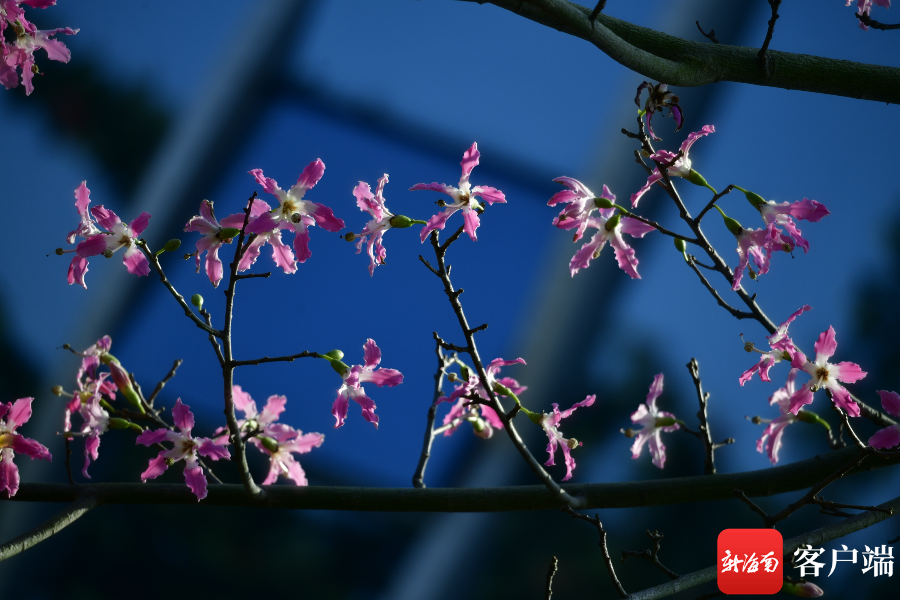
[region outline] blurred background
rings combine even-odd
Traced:
[[[140,279],[125,272],[119,255],[91,260],[86,290],[64,283],[69,259],[52,254],[77,223],[73,191],[85,179],[93,199],[130,221],[145,209],[153,215],[145,236],[153,248],[176,236],[192,251],[198,235],[181,232],[204,198],[213,200],[219,218],[238,211],[259,188],[247,171],[259,167],[287,189],[310,161],[322,158],[326,174],[306,198],[326,204],[357,233],[370,218],[355,206],[352,187],[390,174],[385,193],[390,210],[424,220],[437,211],[438,193],[406,191],[417,182],[457,183],[461,154],[476,140],[482,156],[471,182],[501,188],[509,203],[488,208],[475,243],[464,237],[452,247],[448,260],[470,323],[491,325],[477,337],[483,359],[524,357],[528,364],[503,370],[530,388],[521,398],[532,411],[566,407],[595,393],[598,402],[565,422],[564,432],[583,441],[572,483],[629,481],[702,474],[702,447],[688,435],[669,433],[666,470],[630,458],[630,441],[621,434],[656,373],[664,372],[666,389],[657,404],[696,427],[696,395],[685,364],[696,356],[710,401],[712,437],[737,441],[716,453],[720,473],[768,468],[769,460],[754,449],[762,429],[744,416],[777,417],[767,401],[789,371],[785,364],[773,368],[773,384],[736,382],[757,357],[745,354],[739,334],[765,348],[765,331],[720,309],[661,234],[634,241],[642,280],[632,280],[617,268],[610,249],[572,278],[567,263],[579,245],[550,224],[558,210],[546,207],[561,175],[578,178],[598,193],[605,182],[624,204],[647,176],[633,161],[634,143],[618,131],[635,128],[634,91],[644,78],[618,65],[591,45],[494,7],[459,2],[267,0],[255,4],[202,0],[179,4],[84,0],[26,13],[41,28],[80,27],[78,36],[61,36],[73,53],[70,64],[54,63],[40,51],[33,95],[21,87],[0,93],[7,142],[0,151],[6,205],[11,206],[7,261],[0,275],[3,401],[34,395],[34,416],[21,432],[51,447],[53,463],[20,464],[24,481],[66,481],[62,439],[63,400],[48,392],[56,383],[72,390],[79,361],[61,346],[83,349],[109,333],[113,352],[149,391],[179,357],[186,360],[157,402],[169,409],[179,397],[196,413],[201,437],[222,425],[219,367],[204,335],[192,325],[153,275]],[[553,511],[498,515],[411,515],[108,506],[95,511],[59,535],[0,565],[3,591],[29,598],[155,598],[176,588],[191,595],[285,593],[352,599],[540,597],[551,555],[561,562],[553,587],[558,597],[614,597],[590,526]],[[805,303],[815,308],[791,325],[792,338],[809,353],[818,334],[833,325],[839,342],[835,359],[857,362],[870,374],[851,390],[880,409],[875,389],[899,389],[896,298],[900,265],[897,203],[900,193],[890,140],[899,134],[897,106],[721,82],[701,89],[676,89],[687,118],[682,132],[658,116],[654,123],[663,148],[675,150],[688,133],[714,123],[717,132],[695,143],[692,164],[717,190],[734,183],[780,202],[812,198],[825,204],[832,214],[818,224],[800,223],[812,251],[774,256],[770,273],[745,285],[776,324]],[[311,257],[296,273],[240,283],[235,308],[236,359],[342,348],[347,364],[361,363],[363,342],[372,337],[383,351],[382,365],[404,373],[403,386],[368,389],[382,421],[377,431],[352,406],[345,427],[334,431],[330,408],[341,379],[321,360],[240,369],[235,379],[261,406],[272,393],[288,396],[284,423],[327,435],[323,446],[300,458],[311,485],[409,486],[419,455],[435,367],[432,331],[460,345],[463,341],[439,281],[420,264],[418,228],[387,233],[388,262],[368,277],[368,258],[335,234],[311,229]],[[758,526],[758,517],[736,501],[601,511],[612,555],[649,546],[644,529],[665,532],[661,560],[678,573],[712,565],[719,530]],[[810,1],[783,4],[771,49],[898,66],[895,33],[859,30],[851,7]],[[770,16],[768,2],[609,2],[606,14],[695,41],[704,41],[694,21],[726,44],[759,47]],[[502,434],[482,441],[462,426],[454,436],[436,438],[425,480],[429,487],[531,484],[535,479]],[[92,481],[136,481],[154,451],[133,445],[131,433],[104,434]],[[900,480],[878,470],[829,488],[826,499],[876,505],[899,495]],[[168,276],[183,295],[202,294],[218,325],[225,297],[177,253],[162,256]],[[830,595],[884,592],[893,582],[840,564],[832,577],[814,579]],[[0,524],[3,541],[28,530],[60,507],[2,502]],[[828,451],[819,429],[800,424],[786,431],[780,464]],[[624,587],[636,591],[667,579],[649,565],[633,559],[620,567]],[[890,521],[824,547],[882,545],[900,533]],[[675,229],[677,213],[656,188],[641,201],[646,214]],[[783,524],[786,538],[834,520],[808,507]],[[728,263],[736,266],[733,238],[713,214],[704,228]],[[755,210],[734,193],[721,205],[746,226],[759,227]],[[543,461],[544,434],[525,420],[518,424],[535,455]],[[695,213],[709,200],[708,192],[685,183],[679,189]],[[764,509],[777,511],[800,494],[760,499]],[[75,480],[81,481],[81,440],[74,441]],[[251,468],[262,478],[267,462],[250,450]],[[253,270],[276,270],[267,248]],[[711,583],[678,596],[692,599],[717,588]],[[227,463],[215,470],[225,481],[239,481]],[[834,421],[823,397],[810,407]],[[160,480],[182,482],[181,466]],[[860,422],[865,438],[876,429]]]

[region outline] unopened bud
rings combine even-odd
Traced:
[[[817,424],[821,425],[830,431],[830,424],[829,424],[817,414],[815,412],[806,410],[801,410],[796,415],[797,419],[803,422],[813,424]]]
[[[493,428],[482,419],[481,418],[477,418],[471,421],[473,429],[473,433],[477,436],[483,439],[488,439],[492,437],[493,433]]]
[[[356,234],[353,233],[353,232],[349,232],[342,237],[348,242],[353,242],[356,238]]]
[[[172,252],[177,250],[181,244],[181,240],[176,238],[168,240],[163,247],[164,251]]]
[[[228,241],[235,237],[239,235],[240,231],[239,229],[232,227],[227,227],[219,230],[215,237],[223,241]]]
[[[279,447],[277,441],[271,437],[265,436],[258,436],[258,438],[262,444],[267,450],[273,454],[277,453]]]
[[[338,349],[334,349],[322,355],[325,357],[336,360],[340,360],[344,357],[344,353]]]
[[[112,378],[118,389],[129,402],[143,414],[145,413],[143,406],[137,393],[133,387],[129,376],[126,370],[117,362],[112,361],[108,364]]]
[[[755,208],[759,209],[767,204],[764,198],[757,194],[751,191],[749,191],[738,186],[734,186],[734,188],[744,193],[747,199]]]
[[[604,209],[612,208],[614,205],[614,201],[605,198],[599,197],[594,198],[594,203],[597,208]]]
[[[412,219],[406,216],[402,215],[396,215],[391,218],[389,222],[392,227],[397,228],[406,228],[410,227],[413,223]]]
[[[63,388],[61,385],[57,385],[53,387],[51,391],[54,395],[58,396],[62,396]]]
[[[464,381],[468,381],[470,378],[470,374],[469,369],[465,366],[461,366],[460,368],[460,372],[461,376]]]
[[[344,363],[340,360],[335,360],[330,361],[331,366],[337,373],[343,377],[343,376],[350,371],[350,367]]]
[[[718,192],[707,182],[704,177],[692,168],[685,178],[688,181],[698,186],[705,187],[710,190],[715,194]]]
[[[202,295],[198,293],[199,294],[194,294],[191,298],[191,303],[201,311],[204,301]]]

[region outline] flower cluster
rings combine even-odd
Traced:
[[[640,279],[637,269],[639,263],[634,251],[625,241],[621,234],[626,233],[639,239],[656,228],[631,217],[621,217],[615,205],[615,196],[604,184],[603,193],[597,198],[589,188],[579,181],[568,177],[560,177],[553,180],[569,188],[555,194],[548,202],[549,207],[562,203],[567,204],[551,224],[561,229],[577,229],[572,240],[576,242],[581,238],[588,227],[597,229],[589,242],[585,243],[574,255],[570,261],[569,267],[572,277],[581,269],[588,267],[592,259],[597,258],[608,241],[613,248],[620,268],[633,278]],[[594,210],[598,211],[598,217],[591,216]]]
[[[66,250],[59,248],[55,252],[60,255],[71,252],[75,253],[68,270],[68,284],[78,283],[86,288],[84,277],[88,270],[88,258],[101,254],[109,259],[118,250],[125,248],[123,261],[128,272],[140,276],[149,275],[149,261],[142,251],[138,248],[137,239],[147,227],[151,214],[143,212],[129,224],[125,224],[114,212],[101,205],[89,209],[90,201],[90,191],[86,186],[86,180],[75,191],[75,206],[80,218],[78,226],[67,235],[67,243],[74,244],[78,237],[85,238],[74,249]]]
[[[447,428],[444,432],[445,437],[452,435],[464,419],[471,422],[475,435],[485,439],[492,437],[494,429],[503,429],[503,423],[496,411],[486,404],[490,399],[477,373],[473,373],[470,369],[464,367],[461,382],[450,395],[439,397],[435,404],[457,401],[442,422]],[[496,358],[485,369],[488,387],[498,396],[506,396],[505,391],[509,390],[516,396],[526,390],[527,386],[521,386],[516,379],[509,377],[497,377],[502,367],[517,364],[526,364],[523,358],[508,360]],[[485,403],[477,403],[470,398],[474,395],[482,399]]]
[[[651,160],[666,165],[666,172],[669,177],[676,176],[683,178],[697,185],[710,188],[715,193],[715,191],[697,171],[693,169],[689,154],[694,143],[701,138],[715,132],[714,125],[704,125],[700,131],[691,133],[680,146],[678,154],[665,150],[660,150],[649,156]],[[640,200],[653,184],[663,179],[658,167],[654,167],[646,182],[639,191],[631,196],[632,207],[636,208]]]
[[[287,401],[286,396],[274,395],[270,396],[262,412],[258,411],[255,401],[238,385],[233,385],[233,397],[235,408],[244,413],[244,418],[237,421],[241,435],[251,434],[248,442],[269,457],[270,466],[267,476],[261,484],[265,485],[274,484],[280,474],[300,486],[308,485],[305,472],[292,454],[307,453],[324,442],[324,435],[319,433],[304,433],[278,421]],[[229,443],[227,429],[223,427],[216,431],[213,438],[218,445],[225,445]]]
[[[71,53],[62,41],[52,39],[58,34],[76,35],[79,30],[66,27],[49,30],[39,30],[26,18],[23,4],[35,8],[46,8],[55,4],[57,0],[0,0],[0,82],[8,89],[18,86],[21,70],[21,81],[25,87],[27,96],[33,92],[33,76],[41,72],[35,62],[34,52],[38,49],[43,49],[51,60],[67,63],[71,57]],[[9,42],[4,34],[8,26],[16,36],[15,42]]]

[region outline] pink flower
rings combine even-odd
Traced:
[[[280,474],[300,486],[307,486],[308,482],[303,469],[293,456],[294,453],[302,454],[310,452],[313,448],[321,446],[324,440],[324,435],[319,433],[310,433],[304,434],[285,425],[281,430],[271,436],[251,437],[249,442],[270,457],[270,469],[262,485],[274,484]]]
[[[636,411],[630,416],[633,423],[642,425],[642,429],[633,434],[630,429],[625,432],[629,437],[634,434],[635,438],[631,448],[633,459],[637,459],[640,455],[645,444],[649,441],[649,450],[652,457],[652,463],[661,469],[663,468],[666,460],[665,447],[661,438],[661,431],[671,432],[679,429],[680,425],[676,421],[675,415],[669,412],[659,411],[656,406],[656,400],[663,391],[664,375],[661,373],[656,375],[650,387],[645,403],[640,404]]]
[[[869,16],[873,4],[887,8],[890,8],[890,0],[856,0],[857,4],[857,14]],[[869,31],[869,27],[859,20],[859,27],[865,31]],[[846,0],[845,6],[850,6],[853,0]]]
[[[558,192],[548,201],[548,206],[554,206],[561,202],[568,203],[551,224],[561,229],[572,229],[578,227],[572,241],[578,241],[583,235],[587,227],[592,212],[598,208],[595,196],[584,184],[577,180],[567,177],[558,177],[552,181],[563,184],[569,189]],[[615,197],[604,183],[601,197],[614,203]]]
[[[235,409],[244,413],[244,418],[237,420],[239,430],[243,433],[259,429],[261,434],[274,437],[280,436],[283,430],[291,429],[287,425],[276,423],[284,410],[287,399],[284,395],[271,395],[262,411],[258,411],[256,403],[248,393],[243,391],[240,385],[233,385],[233,400]],[[213,439],[220,445],[228,445],[228,431],[226,427],[221,427],[214,432]]]
[[[86,186],[86,181],[83,181],[75,191],[75,205],[80,218],[78,226],[67,235],[67,244],[74,244],[78,236],[87,239],[100,233],[89,211],[90,197],[90,191]],[[70,264],[68,274],[68,284],[78,283],[87,289],[83,278],[88,270],[88,260],[76,253]],[[57,254],[76,252],[76,249],[65,250],[61,248],[57,250]]]
[[[640,108],[640,98],[641,94],[644,89],[648,89],[648,97],[645,103],[644,111],[646,118],[647,129],[651,136],[655,140],[661,140],[654,133],[651,126],[651,119],[654,112],[662,112],[664,108],[669,108],[669,117],[674,119],[676,126],[675,131],[679,131],[682,128],[684,119],[682,110],[679,104],[679,98],[672,92],[668,91],[667,84],[659,83],[655,86],[645,81],[637,89],[637,94],[635,98],[635,104]]]
[[[771,350],[770,352],[763,352],[753,347],[752,342],[747,342],[744,347],[749,351],[761,352],[762,356],[758,363],[743,373],[738,379],[741,386],[751,379],[753,374],[758,371],[762,381],[770,382],[769,371],[772,366],[782,360],[792,360],[793,353],[796,349],[792,341],[787,335],[788,325],[801,314],[812,309],[809,305],[805,305],[788,317],[788,319],[779,326],[775,333],[767,337]]]
[[[90,209],[91,213],[103,230],[88,237],[76,247],[77,257],[84,259],[83,264],[76,265],[76,260],[73,260],[69,273],[69,284],[76,282],[84,284],[83,276],[87,269],[87,258],[101,254],[108,258],[115,252],[122,248],[126,248],[123,259],[127,272],[140,276],[149,275],[149,261],[142,251],[137,247],[136,240],[147,227],[151,214],[143,212],[129,224],[123,223],[115,213],[101,205]],[[82,222],[84,222],[83,210],[79,203],[86,209],[89,200],[86,195],[90,193],[83,183],[76,192],[76,206],[82,215]],[[79,200],[79,192],[84,194]]]
[[[231,243],[232,237],[227,237],[228,230],[223,235],[223,227],[215,217],[213,203],[208,200],[202,200],[200,207],[200,215],[192,217],[184,228],[184,232],[199,232],[204,235],[197,241],[195,255],[197,273],[200,269],[201,255],[206,252],[205,270],[212,284],[217,287],[223,276],[223,265],[218,255],[219,249],[223,243]]]
[[[597,229],[591,240],[583,245],[574,255],[569,265],[572,278],[580,269],[588,267],[592,259],[599,257],[601,251],[607,242],[613,247],[616,259],[620,268],[633,278],[640,279],[637,269],[639,263],[634,251],[624,240],[621,233],[626,233],[639,239],[656,228],[632,218],[620,216],[615,208],[600,209],[598,217],[588,217],[586,225]],[[616,197],[611,194],[613,202]]]
[[[28,455],[33,459],[38,458],[50,461],[52,457],[48,449],[37,441],[27,438],[16,432],[17,428],[29,420],[32,413],[31,406],[33,398],[20,398],[13,403],[0,403],[0,490],[6,490],[9,498],[15,495],[19,487],[19,474],[18,469],[14,462],[15,453],[19,452]]]
[[[830,213],[824,205],[816,201],[804,198],[803,200],[792,203],[785,202],[777,205],[774,201],[768,201],[764,204],[756,205],[769,229],[776,229],[779,225],[785,228],[794,243],[804,249],[804,252],[808,252],[809,244],[807,240],[803,238],[800,230],[793,221],[791,217],[812,222],[817,222]],[[783,237],[779,229],[779,236]]]
[[[322,204],[304,200],[305,193],[316,185],[324,173],[325,166],[321,159],[311,162],[303,171],[294,186],[286,192],[280,188],[275,180],[264,176],[262,169],[254,169],[249,171],[266,192],[277,197],[280,205],[270,212],[261,213],[247,228],[246,232],[260,234],[269,233],[277,229],[291,229],[296,233],[293,244],[298,262],[303,263],[310,257],[308,228],[317,224],[327,231],[336,232],[344,227],[344,222],[335,217],[331,209]],[[280,266],[288,263],[283,260]]]
[[[470,175],[475,166],[479,164],[480,154],[477,148],[477,142],[473,144],[464,154],[461,162],[462,174],[457,187],[441,184],[434,182],[429,184],[421,183],[412,186],[409,190],[429,190],[441,192],[448,195],[454,200],[449,205],[442,200],[438,202],[439,206],[445,207],[444,211],[433,216],[420,233],[422,243],[434,229],[443,230],[449,217],[459,210],[463,210],[464,230],[473,241],[477,241],[476,231],[480,223],[478,214],[484,209],[474,197],[479,196],[489,204],[506,202],[504,194],[495,188],[487,186],[477,186],[471,187],[469,180]]]
[[[457,400],[457,402],[443,420],[443,425],[448,425],[461,418],[472,423],[475,435],[484,439],[492,437],[494,429],[500,429],[504,427],[502,421],[493,408],[484,404],[473,403],[467,396],[477,395],[485,401],[489,401],[489,396],[482,385],[479,376],[467,368],[468,379],[463,381],[450,395],[438,398],[435,404]],[[511,360],[495,358],[485,370],[489,386],[497,396],[506,396],[494,386],[498,383],[513,393],[517,395],[526,390],[527,386],[520,385],[518,381],[509,377],[496,378],[502,367],[514,364],[526,364],[522,358]],[[444,431],[444,436],[451,436],[461,423],[449,428]]]
[[[791,396],[789,411],[796,415],[802,406],[812,403],[814,392],[823,387],[830,391],[836,405],[852,416],[859,416],[860,410],[858,406],[852,399],[849,392],[838,382],[853,383],[868,375],[856,363],[842,362],[833,365],[827,361],[836,352],[835,330],[831,327],[821,334],[814,346],[816,354],[815,361],[809,361],[800,349],[793,353],[792,367],[806,371],[812,378],[808,384],[801,387]]]
[[[198,461],[198,454],[214,460],[231,458],[228,449],[207,438],[195,438],[191,436],[191,431],[194,426],[194,416],[187,405],[182,404],[179,398],[171,411],[176,425],[181,433],[165,429],[159,429],[155,431],[146,430],[136,438],[136,443],[148,446],[165,441],[173,443],[173,449],[160,451],[157,457],[149,461],[148,467],[141,475],[142,481],[158,477],[172,464],[181,460],[185,461],[184,474],[187,485],[200,501],[207,496],[207,480]]]
[[[757,443],[757,452],[766,452],[772,464],[778,464],[778,456],[782,443],[781,439],[785,428],[800,419],[789,411],[790,399],[795,392],[795,380],[799,369],[791,369],[785,384],[772,395],[769,400],[770,405],[778,405],[781,414],[769,423]]]
[[[749,267],[749,262],[751,255],[758,269],[755,273],[751,272],[752,279],[769,271],[770,258],[773,250],[780,250],[791,251],[794,247],[792,239],[784,235],[777,228],[773,227],[762,229],[751,229],[742,227],[737,221],[726,216],[723,211],[717,206],[716,207],[722,215],[729,230],[735,235],[737,242],[737,252],[739,256],[739,263],[734,272],[732,290],[739,290],[744,270]]]
[[[547,435],[549,440],[547,450],[549,457],[544,466],[555,466],[555,453],[559,444],[561,444],[566,470],[566,475],[561,481],[569,480],[576,465],[575,461],[571,454],[571,450],[584,444],[574,438],[565,438],[558,428],[562,419],[569,417],[577,408],[591,406],[596,399],[596,395],[588,395],[584,400],[575,404],[567,410],[559,411],[557,402],[552,404],[553,412],[549,414],[544,413],[539,423]]]
[[[666,170],[669,176],[676,176],[684,178],[696,185],[707,187],[715,193],[713,189],[699,173],[693,169],[689,154],[692,146],[698,139],[716,131],[713,125],[704,125],[701,130],[690,134],[680,146],[681,157],[676,160],[677,154],[666,150],[660,150],[649,157],[653,160],[662,163],[675,162]],[[655,167],[642,188],[636,193],[631,196],[632,207],[636,207],[642,196],[650,189],[653,184],[662,179],[659,169]]]
[[[900,424],[896,424],[882,429],[875,433],[869,440],[868,445],[874,448],[891,448],[900,445]],[[895,392],[881,390],[877,392],[881,399],[884,410],[895,417],[900,417],[900,396]]]
[[[39,70],[34,61],[34,50],[43,49],[51,60],[67,63],[71,57],[71,53],[63,42],[51,38],[58,33],[73,35],[78,33],[79,29],[61,28],[50,30],[39,30],[25,18],[21,3],[36,8],[45,8],[54,4],[56,0],[1,0],[0,5],[0,82],[8,89],[16,87],[19,81],[17,69],[21,67],[21,78],[26,90],[26,95],[30,95],[33,90],[32,78]],[[8,24],[16,35],[15,43],[9,43],[3,34]]]
[[[256,261],[260,254],[262,246],[268,243],[272,245],[272,257],[277,266],[283,269],[286,274],[294,274],[297,270],[297,262],[290,247],[283,244],[281,236],[281,230],[276,228],[270,231],[264,231],[256,235],[247,247],[238,266],[239,271],[248,270]],[[260,216],[271,211],[270,205],[259,199],[254,199],[251,208],[247,231],[251,230],[249,225]],[[245,213],[238,213],[225,218],[220,222],[222,226],[235,228],[239,230],[243,227]]]
[[[376,193],[372,194],[369,184],[362,181],[352,190],[357,199],[357,204],[361,211],[367,212],[373,217],[358,236],[357,253],[361,252],[363,243],[367,242],[367,250],[370,258],[369,273],[373,276],[375,268],[384,263],[386,256],[386,250],[383,245],[382,240],[384,233],[393,226],[392,221],[395,216],[387,209],[383,195],[383,189],[388,180],[388,174],[385,173],[378,181]]]
[[[102,393],[109,393],[115,398],[115,383],[105,381],[110,374],[105,372],[101,373],[95,378],[92,373],[83,368],[78,371],[77,380],[78,390],[74,393],[72,399],[67,403],[64,419],[64,431],[69,432],[75,431],[72,426],[71,417],[73,413],[79,414],[83,422],[77,434],[84,437],[84,466],[81,474],[86,478],[90,479],[88,468],[92,460],[97,461],[99,454],[100,436],[110,428],[110,415],[100,404]]]
[[[363,418],[377,427],[379,419],[375,412],[376,406],[373,400],[367,396],[361,385],[364,382],[371,382],[380,387],[386,386],[391,387],[401,384],[404,376],[396,369],[376,368],[381,360],[381,352],[373,339],[368,339],[364,346],[364,364],[350,367],[338,360],[332,360],[332,365],[341,375],[343,383],[339,390],[331,411],[336,420],[335,428],[343,427],[349,407],[349,400],[353,400],[361,406]]]

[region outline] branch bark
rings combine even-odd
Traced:
[[[562,0],[464,0],[490,3],[536,22],[588,41],[620,64],[648,78],[674,86],[691,87],[726,81],[812,92],[895,104],[900,103],[900,68],[868,64],[836,59],[768,50],[766,74],[759,71],[759,49],[719,44],[693,42],[600,14],[592,22],[590,9]]]

